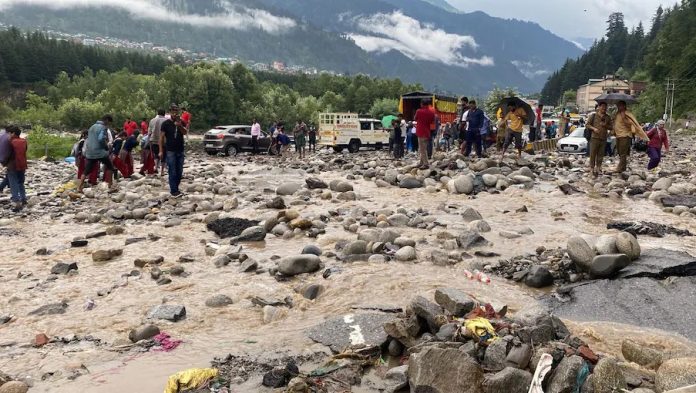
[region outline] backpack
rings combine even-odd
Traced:
[[[491,123],[489,118],[488,117],[484,115],[484,119],[482,127],[480,131],[480,134],[483,135],[487,134],[489,132]]]
[[[12,147],[9,133],[3,131],[0,135],[0,164],[7,165],[12,155],[13,150]]]
[[[589,125],[593,125],[594,127],[595,113],[593,113],[588,117],[588,121],[586,122],[586,126],[583,135],[586,140],[590,140],[592,136],[592,131],[588,128],[586,127]]]

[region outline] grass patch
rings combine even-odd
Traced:
[[[40,126],[35,126],[31,131],[27,132],[28,151],[27,154],[29,159],[36,159],[46,156],[55,159],[61,159],[69,156],[73,146],[78,137],[66,135],[60,135],[48,132],[46,129]]]

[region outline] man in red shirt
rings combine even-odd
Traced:
[[[24,185],[25,179],[25,173],[27,169],[27,141],[21,137],[21,130],[15,126],[9,126],[6,131],[10,136],[10,140],[12,148],[12,157],[7,165],[7,177],[12,195],[11,199],[14,204],[13,211],[17,212],[21,210],[27,202],[26,194]]]
[[[429,108],[430,100],[423,100],[421,103],[421,108],[417,110],[415,115],[416,127],[416,135],[418,139],[418,146],[420,161],[419,169],[429,169],[429,164],[427,148],[430,137],[431,131],[434,125],[435,119],[435,113]]]
[[[129,137],[130,136],[131,136],[138,127],[137,123],[130,118],[129,116],[123,126],[123,131],[125,131]]]

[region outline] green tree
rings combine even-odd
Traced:
[[[347,110],[345,101],[343,96],[332,91],[327,91],[319,98],[319,103],[320,107],[323,112],[341,112]]]
[[[397,99],[385,98],[375,100],[369,112],[374,118],[381,119],[387,115],[396,115],[398,112],[399,100]]]
[[[484,109],[488,116],[492,118],[496,115],[498,109],[501,101],[505,98],[519,96],[520,94],[516,89],[512,88],[501,89],[501,88],[496,87],[489,92],[485,100]]]

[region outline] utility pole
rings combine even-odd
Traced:
[[[676,89],[676,79],[668,78],[666,86],[666,98],[665,109],[663,117],[665,121],[669,120],[669,126],[672,127],[673,117],[674,93]]]

